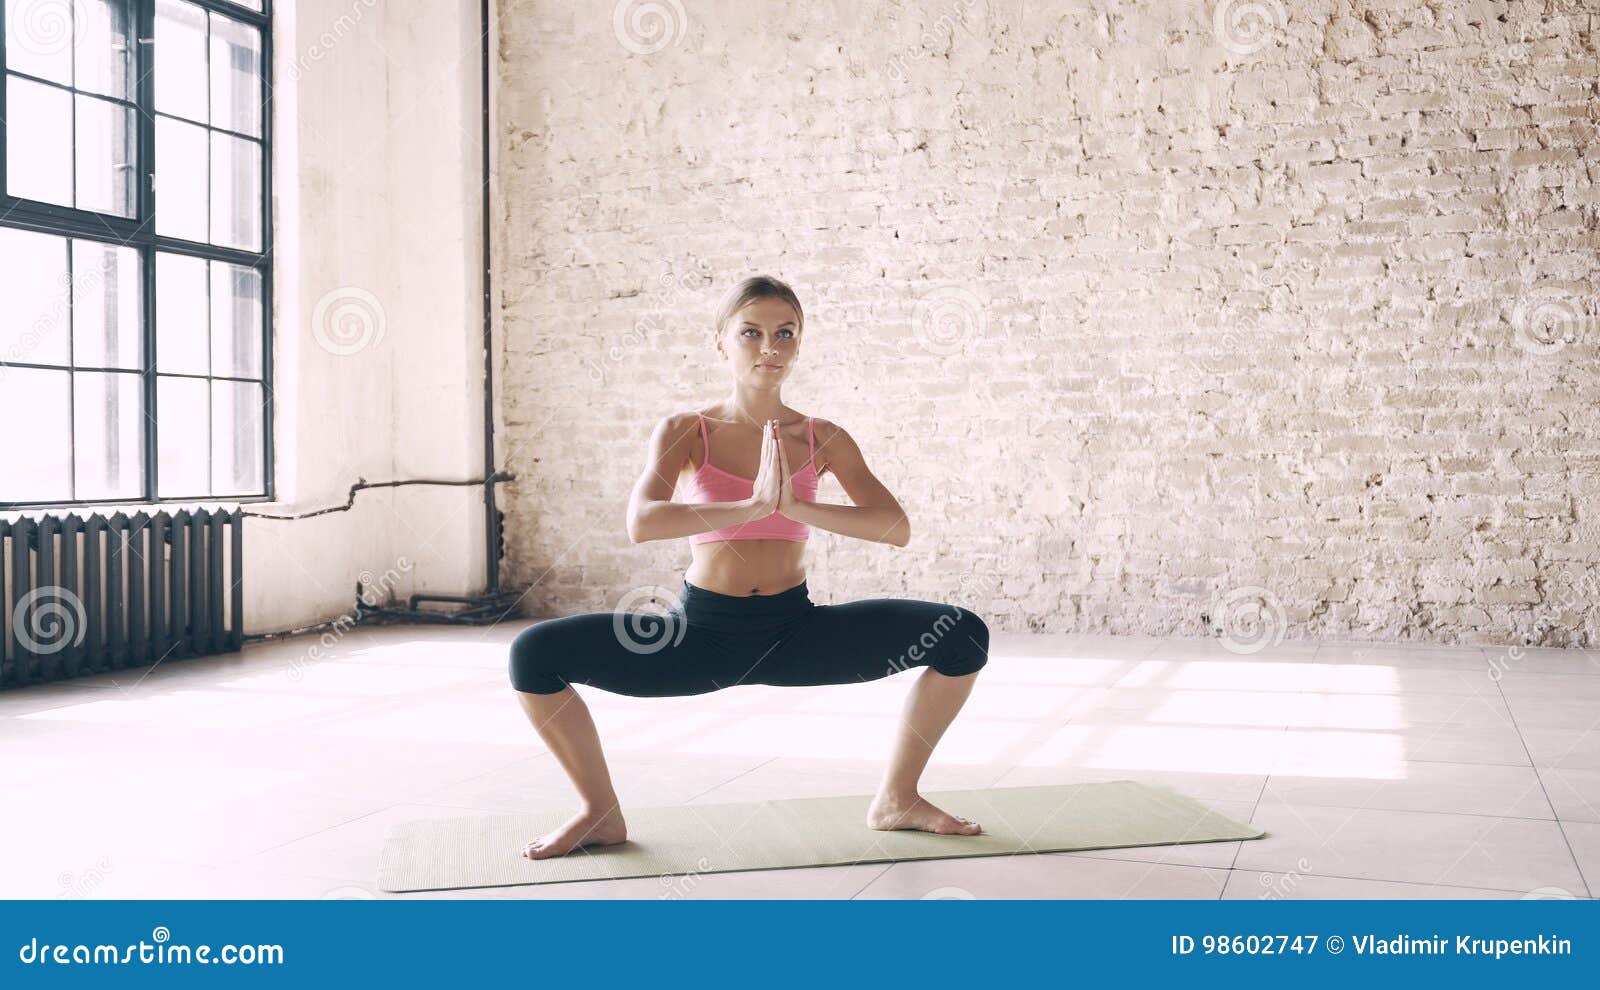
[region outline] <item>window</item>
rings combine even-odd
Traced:
[[[270,11],[267,0],[2,0],[5,9],[0,34],[0,327],[0,508],[108,503],[271,498],[270,182]]]

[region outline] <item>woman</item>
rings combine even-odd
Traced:
[[[665,614],[593,612],[546,620],[524,629],[512,642],[510,672],[520,703],[580,794],[581,809],[564,825],[526,845],[522,854],[534,860],[562,855],[578,847],[622,843],[627,830],[589,710],[571,685],[578,682],[632,697],[702,694],[735,684],[821,685],[873,680],[916,665],[927,667],[910,692],[885,776],[867,812],[867,827],[969,835],[981,833],[979,824],[944,812],[918,794],[918,781],[934,747],[965,701],[988,654],[989,628],[976,614],[946,604],[902,599],[874,599],[827,606],[811,603],[805,580],[804,547],[811,525],[846,536],[903,547],[910,541],[909,521],[896,499],[869,470],[856,443],[841,427],[797,414],[780,400],[781,385],[798,360],[803,324],[802,305],[788,286],[771,277],[753,277],[734,287],[718,309],[714,325],[716,350],[733,375],[731,394],[706,410],[668,416],[652,432],[647,466],[631,494],[627,524],[632,542],[687,537],[694,557],[685,575],[682,601]],[[816,503],[818,477],[831,470],[853,505]],[[686,479],[688,499],[672,501],[678,478]]]

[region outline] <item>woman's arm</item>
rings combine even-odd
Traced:
[[[779,505],[779,512],[795,521],[851,537],[903,547],[909,543],[911,532],[908,518],[895,497],[869,469],[858,446],[845,430],[825,421],[821,421],[827,435],[819,441],[818,449],[828,448],[827,464],[854,505],[846,505],[790,499]],[[785,495],[789,494],[789,486],[785,485]]]
[[[634,486],[629,501],[626,525],[629,538],[634,543],[683,537],[753,520],[772,512],[771,508],[756,505],[753,499],[716,503],[689,503],[672,501],[676,480],[690,459],[696,418],[691,413],[668,416],[657,424],[650,440],[646,467]]]

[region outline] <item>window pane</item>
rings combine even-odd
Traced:
[[[211,19],[211,41],[210,62],[212,125],[256,136],[260,136],[261,87],[260,82],[261,64],[259,31],[251,26],[214,14]]]
[[[260,147],[258,143],[211,131],[212,146],[211,173],[211,243],[251,250],[260,250],[260,216],[262,207]]]
[[[159,497],[208,496],[208,381],[160,376],[157,383],[157,396]]]
[[[208,374],[207,287],[207,262],[201,259],[160,252],[157,257],[156,280],[156,323],[157,341],[156,368],[163,373]],[[160,425],[166,426],[164,417]]]
[[[212,374],[238,377],[259,378],[262,373],[262,325],[263,309],[261,276],[256,270],[212,261],[211,318]]]
[[[142,367],[140,262],[136,249],[80,239],[73,241],[72,299],[74,363],[79,366],[124,368],[137,370]]]
[[[157,110],[202,122],[207,122],[206,14],[203,9],[175,0],[157,0],[155,15],[154,65],[155,105]]]
[[[212,495],[263,494],[263,390],[260,384],[218,381],[213,383],[213,464]]]
[[[68,206],[72,205],[71,93],[13,76],[7,79],[7,191],[12,195]]]
[[[156,123],[156,222],[158,234],[203,242],[207,237],[207,141],[205,128],[158,116]]]
[[[76,490],[75,499],[137,497],[141,491],[141,425],[142,419],[140,378],[137,373],[76,373],[74,384]]]
[[[61,371],[0,367],[0,423],[27,423],[29,428],[6,430],[5,470],[0,472],[0,502],[45,501],[65,501],[70,499],[70,457],[69,372]]]
[[[134,97],[133,75],[135,61],[133,56],[131,3],[127,0],[78,0],[73,9],[77,11],[75,85],[78,89],[130,100]]]
[[[77,204],[79,208],[131,217],[134,213],[134,159],[135,136],[133,111],[118,104],[92,97],[79,95],[77,99],[77,174]]]
[[[71,7],[60,0],[5,0],[6,36],[6,63],[9,68],[67,85],[71,83],[72,30]]]
[[[0,226],[0,360],[67,365],[71,315],[66,238]]]

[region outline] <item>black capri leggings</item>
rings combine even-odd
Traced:
[[[821,606],[811,602],[806,582],[773,595],[729,596],[684,582],[682,601],[661,612],[591,612],[544,620],[526,628],[512,640],[509,677],[516,691],[546,694],[561,691],[568,683],[582,683],[625,696],[658,697],[702,694],[739,684],[810,686],[875,680],[912,667],[929,666],[950,677],[974,673],[987,663],[990,630],[978,615],[955,606],[918,600],[881,598]]]

